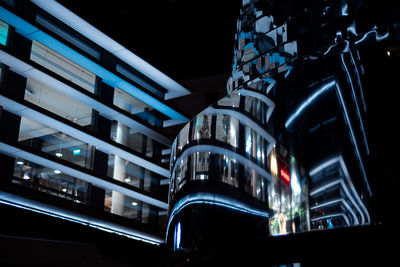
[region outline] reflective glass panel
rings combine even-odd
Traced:
[[[220,141],[222,141],[231,145],[235,147],[237,147],[238,143],[238,139],[239,121],[235,118],[228,115],[220,114],[217,115],[216,128],[216,139]]]
[[[210,158],[210,153],[208,152],[196,152],[195,154],[191,155],[191,169],[192,171],[191,180],[208,180],[209,178]]]
[[[20,129],[19,131],[18,142],[33,149],[43,152],[83,167],[90,168],[91,164],[91,146],[79,140],[64,133],[44,125],[25,117],[21,117]]]
[[[211,126],[212,116],[210,115],[200,114],[195,118],[193,122],[193,126],[191,140],[207,139],[211,138]]]
[[[87,193],[88,183],[77,178],[65,174],[58,170],[48,168],[32,162],[19,158],[15,160],[13,180],[11,182],[27,187],[32,188],[38,191],[46,193],[78,203],[86,203],[88,195]]]
[[[7,44],[9,29],[9,25],[3,21],[1,19],[0,21],[0,44],[6,46]]]
[[[32,43],[32,48],[30,58],[33,61],[54,72],[59,75],[83,88],[94,94],[96,82],[96,77],[94,74],[71,61],[58,53],[35,40]]]

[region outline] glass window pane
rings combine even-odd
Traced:
[[[153,172],[135,164],[116,155],[110,153],[108,161],[108,176],[136,187],[150,192],[158,192],[161,176]]]
[[[154,108],[148,105],[141,101],[124,91],[119,88],[115,88],[114,95],[113,104],[118,107],[126,111],[131,114],[135,115],[154,126],[162,126],[162,120],[153,114]]]
[[[210,158],[210,153],[208,152],[196,152],[195,154],[191,155],[191,168],[192,172],[191,176],[191,180],[205,180],[209,179]]]
[[[257,172],[253,169],[247,166],[245,166],[245,181],[244,186],[245,192],[254,197],[257,198],[257,176],[258,178]]]
[[[211,115],[199,114],[193,122],[193,126],[191,140],[207,139],[211,138],[211,125],[212,117]]]
[[[11,182],[27,187],[32,188],[39,191],[79,203],[86,203],[88,194],[87,193],[88,183],[75,177],[70,176],[63,173],[58,170],[51,169],[29,161],[19,158],[15,160],[13,180]]]
[[[59,158],[86,168],[90,168],[91,164],[91,146],[75,138],[32,120],[25,117],[21,117],[20,129],[19,131],[18,142],[23,145],[48,154],[59,157]]]
[[[6,46],[7,44],[9,29],[9,25],[3,21],[1,19],[0,22],[0,43],[1,45]]]
[[[187,144],[188,144],[188,137],[190,124],[188,123],[183,127],[178,136],[178,151],[181,151],[183,147]]]
[[[234,92],[232,93],[218,101],[218,105],[223,106],[235,107],[237,108],[239,107],[240,99],[240,95]]]
[[[112,123],[110,137],[113,141],[128,147],[151,158],[161,160],[161,156],[155,156],[157,155],[161,155],[161,151],[165,146],[150,138],[142,134],[134,129],[130,128],[122,123],[121,122],[113,121]]]
[[[111,190],[106,190],[104,204],[104,210],[107,212],[142,222],[143,223],[152,224],[157,222],[158,212],[158,208],[143,202],[131,197],[125,195],[119,192]]]
[[[219,177],[221,182],[229,184],[237,188],[238,188],[239,184],[239,164],[236,159],[230,158],[225,155],[215,155],[215,166],[214,166],[217,172],[217,177]]]
[[[92,117],[93,109],[90,107],[38,81],[28,77],[27,80],[25,94],[24,99],[34,104],[60,116],[73,122],[81,126],[89,128],[92,123]]]
[[[231,145],[235,147],[237,147],[238,143],[238,135],[239,123],[237,119],[228,115],[220,114],[217,115],[216,130],[216,139],[220,141],[222,141]]]
[[[32,48],[30,58],[33,61],[54,72],[59,75],[83,88],[92,93],[95,91],[96,77],[94,74],[71,61],[60,54],[40,43],[35,40],[32,43]]]

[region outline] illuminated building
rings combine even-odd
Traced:
[[[168,186],[169,170],[165,159],[172,142],[164,133],[164,128],[189,121],[186,117],[167,104],[165,100],[189,94],[188,90],[82,19],[55,1],[0,1],[0,118],[1,134],[0,145],[1,171],[0,204],[35,212],[118,234],[157,245],[164,242],[164,229],[163,220],[166,216],[167,208],[166,190]]]
[[[170,163],[171,174],[167,242],[174,251],[211,251],[219,245],[256,238],[322,229],[375,224],[377,219],[372,217],[375,190],[372,185],[374,169],[367,164],[372,157],[367,124],[368,112],[367,90],[373,90],[366,81],[370,76],[374,77],[363,64],[375,47],[385,51],[398,39],[389,33],[398,31],[398,18],[394,15],[386,20],[367,20],[371,9],[361,1],[356,3],[345,1],[317,1],[310,3],[303,1],[261,1],[243,0],[237,26],[232,73],[227,84],[227,96],[203,111],[182,129],[173,144]],[[385,52],[379,55],[384,58],[389,54]]]

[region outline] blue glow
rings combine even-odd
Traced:
[[[123,80],[119,77],[70,48],[37,28],[29,23],[13,14],[4,8],[0,6],[0,17],[9,24],[16,28],[16,31],[31,40],[36,40],[57,52],[103,79],[103,82],[111,86],[120,88],[131,95],[156,109],[160,112],[173,119],[177,119],[186,121],[190,121],[187,118],[160,101],[147,94],[131,84]]]
[[[327,84],[323,86],[314,93],[303,102],[297,109],[288,119],[285,124],[285,127],[288,128],[299,115],[311,104],[320,96],[331,88],[335,85],[335,81],[332,81]]]
[[[80,155],[81,151],[80,149],[73,149],[73,155],[75,156]]]
[[[178,222],[175,228],[175,233],[174,240],[175,250],[178,250],[180,248],[181,242],[181,224],[182,223]]]

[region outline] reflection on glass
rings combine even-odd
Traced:
[[[239,184],[239,164],[236,159],[228,157],[229,156],[223,155],[215,155],[215,169],[217,172],[216,176],[218,177],[219,181],[223,182],[224,183],[229,184],[237,188],[238,188]]]
[[[24,99],[38,106],[58,115],[79,125],[88,128],[91,126],[92,120],[92,115],[93,109],[85,104],[82,103],[40,82],[28,77],[26,87]]]
[[[187,143],[188,145],[188,139],[189,129],[190,123],[186,124],[180,132],[178,136],[177,142],[178,150],[178,151],[182,151],[182,149]]]
[[[245,99],[245,110],[251,114],[256,118],[262,122],[262,123],[266,123],[266,115],[268,110],[268,106],[266,103],[255,97],[250,96],[246,96]]]
[[[187,182],[188,168],[188,159],[187,157],[183,159],[182,159],[180,163],[176,168],[175,175],[175,188],[176,192],[180,190],[186,183]]]
[[[112,124],[111,131],[110,135],[112,140],[118,143],[133,149],[134,150],[147,156],[157,160],[161,160],[161,149],[164,147],[160,143],[123,124],[121,122],[113,121]]]
[[[160,181],[160,176],[157,174],[135,164],[116,155],[110,154],[108,161],[108,176],[119,181],[126,183],[138,188],[151,192],[157,192],[159,187]]]
[[[113,104],[118,107],[126,111],[131,114],[135,115],[154,126],[162,126],[162,120],[153,114],[154,108],[150,106],[139,100],[133,96],[118,88],[115,88],[114,95]]]
[[[117,215],[136,220],[143,223],[150,224],[156,224],[158,219],[158,209],[155,207],[128,196],[122,194],[116,191],[110,190],[106,190],[104,204],[104,211]]]
[[[21,117],[20,129],[19,131],[18,142],[33,149],[55,156],[67,161],[83,167],[90,168],[91,164],[91,154],[90,152],[91,148],[88,144],[81,141],[66,134],[32,120],[25,117]]]
[[[210,115],[200,114],[195,118],[193,122],[193,126],[191,140],[207,139],[211,138],[211,126],[212,116]]]
[[[59,75],[83,88],[92,93],[94,93],[96,84],[96,77],[94,74],[71,61],[60,54],[42,44],[35,40],[32,43],[32,48],[30,58],[33,61],[54,72]]]
[[[7,44],[9,28],[9,25],[3,21],[1,19],[0,21],[0,44],[6,46]]]
[[[220,141],[222,141],[231,145],[235,147],[237,147],[238,143],[238,137],[239,121],[235,118],[228,115],[223,114],[219,114],[217,115],[216,128],[216,139]]]
[[[218,101],[218,105],[223,106],[234,107],[239,108],[240,99],[240,95],[237,93],[234,92],[232,93]]]
[[[65,174],[57,170],[51,169],[29,161],[19,158],[15,159],[13,183],[19,184],[36,190],[42,192],[79,203],[87,203],[87,193],[88,183],[74,177]]]
[[[210,158],[210,153],[208,152],[196,152],[195,154],[191,155],[191,169],[192,171],[191,180],[208,180],[209,178]]]
[[[247,166],[244,167],[245,171],[244,188],[245,192],[254,197],[262,201],[266,201],[266,194],[267,184],[266,186],[267,181],[254,170]]]

